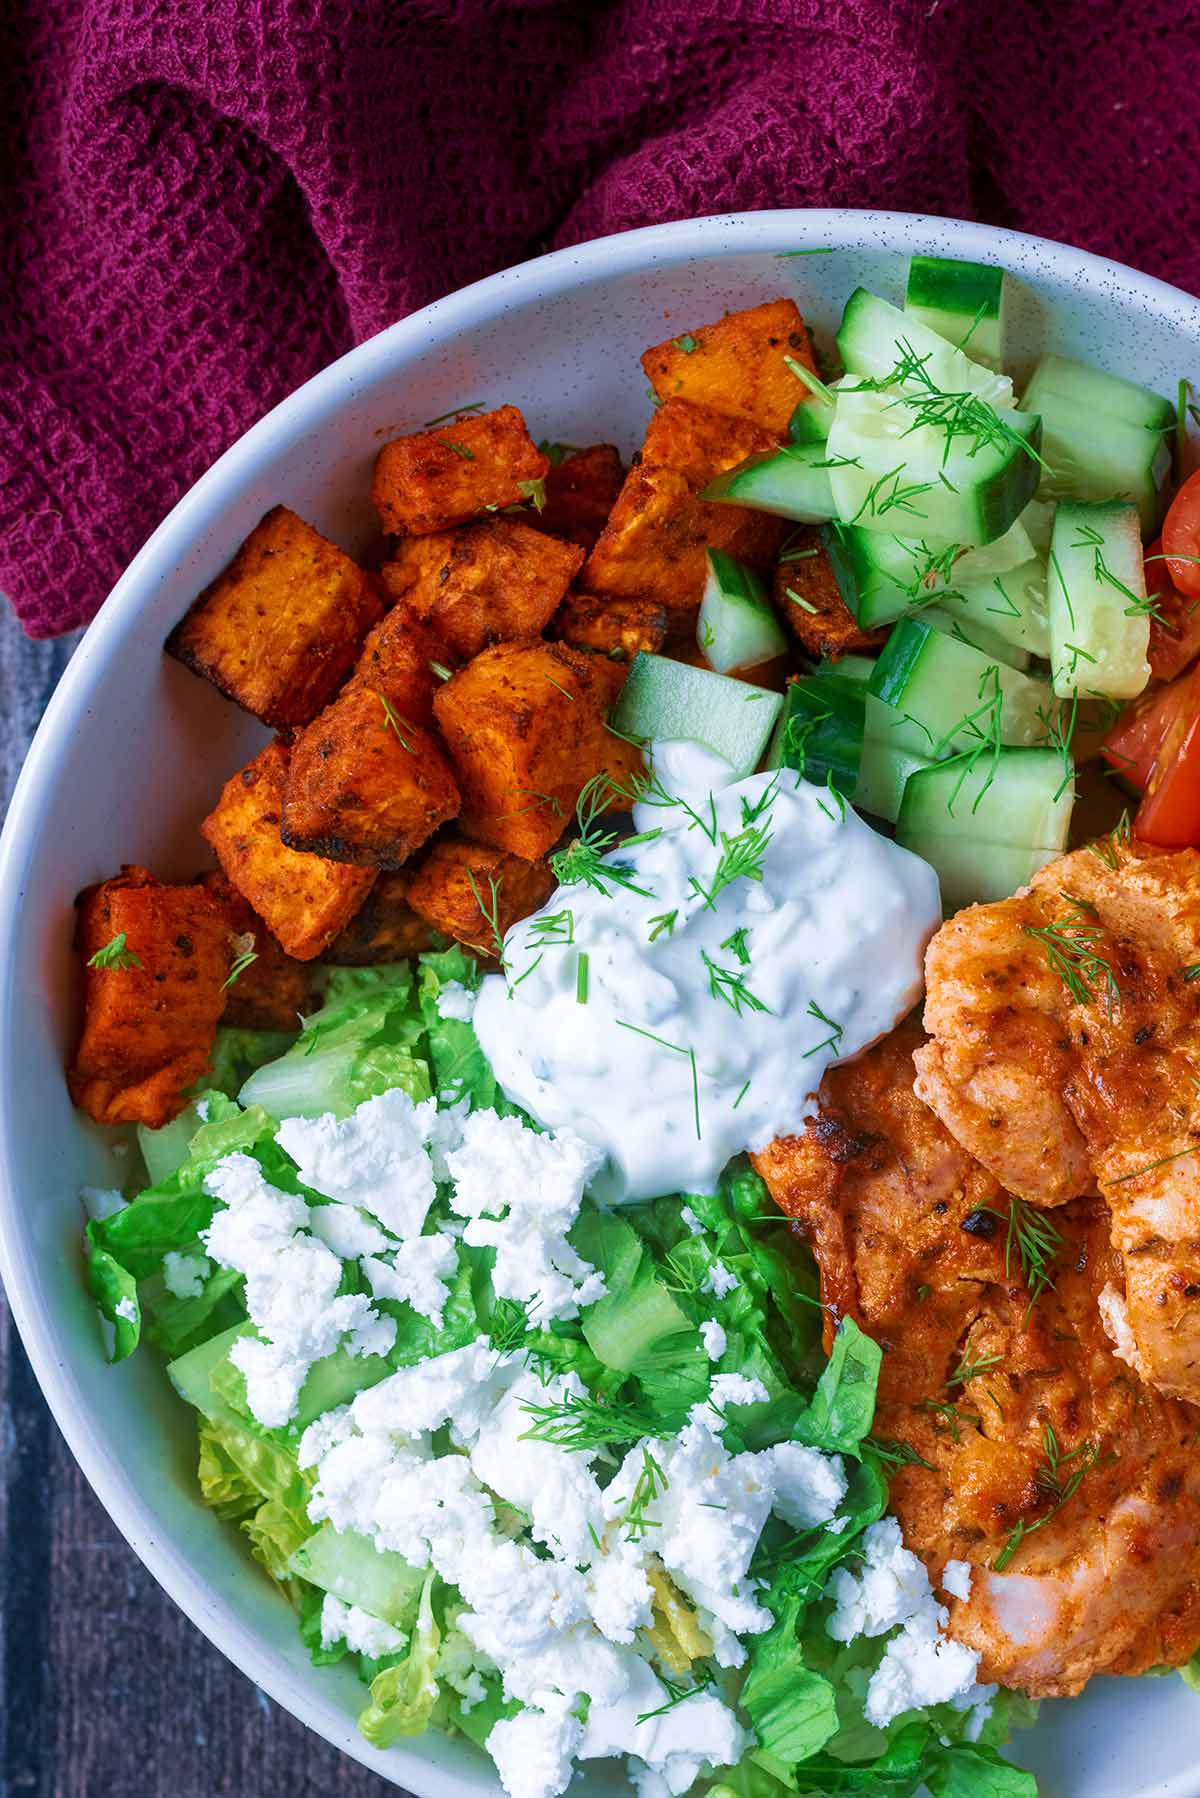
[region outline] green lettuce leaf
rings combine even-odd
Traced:
[[[980,1745],[962,1744],[943,1749],[936,1755],[926,1774],[926,1783],[933,1798],[1037,1798],[1037,1782],[1033,1775],[1006,1762],[992,1749]]]
[[[435,1574],[432,1569],[426,1574],[409,1649],[370,1683],[370,1703],[358,1719],[359,1730],[376,1747],[389,1747],[401,1738],[419,1735],[428,1727],[439,1691],[434,1675],[441,1635],[434,1613],[432,1598]]]
[[[127,1358],[138,1347],[141,1331],[141,1313],[136,1280],[127,1269],[94,1235],[100,1224],[94,1222],[88,1225],[85,1275],[87,1288],[102,1314],[113,1325],[114,1337],[109,1359],[115,1363]]]
[[[246,1318],[242,1278],[236,1270],[214,1266],[200,1292],[194,1296],[182,1298],[169,1291],[162,1272],[152,1273],[139,1287],[143,1332],[146,1339],[170,1358],[177,1358],[193,1347]]]
[[[260,1105],[276,1121],[289,1117],[315,1117],[330,1111],[340,1117],[349,1115],[359,1104],[394,1087],[402,1087],[417,1102],[431,1095],[428,1065],[416,1051],[423,1025],[412,1004],[412,972],[406,963],[388,967],[333,970],[321,1008],[306,1020],[304,1029],[286,1053],[258,1068],[241,1087],[239,1097],[244,1106]]]
[[[199,1446],[198,1478],[204,1502],[226,1517],[236,1517],[249,1539],[254,1554],[271,1576],[282,1584],[289,1583],[291,1556],[317,1528],[306,1516],[313,1483],[299,1468],[294,1455],[266,1432],[201,1417],[198,1430]]]
[[[222,1027],[218,1029],[211,1059],[211,1071],[199,1080],[191,1090],[197,1095],[216,1090],[233,1100],[241,1088],[256,1069],[282,1056],[297,1039],[294,1032],[257,1031]]]

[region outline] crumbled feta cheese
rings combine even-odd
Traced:
[[[457,1268],[457,1252],[453,1241],[442,1235],[413,1237],[401,1244],[389,1262],[370,1256],[364,1257],[362,1264],[375,1297],[409,1303],[415,1311],[441,1326],[449,1291],[447,1281]]]
[[[517,1118],[501,1118],[493,1111],[477,1111],[463,1120],[461,1145],[445,1155],[447,1169],[455,1184],[451,1207],[468,1221],[464,1234],[467,1245],[494,1249],[493,1286],[497,1296],[531,1303],[541,1323],[574,1317],[581,1307],[604,1295],[604,1277],[579,1257],[566,1238],[577,1216],[584,1188],[603,1162],[600,1152],[570,1131],[540,1134],[523,1127]]]
[[[418,1236],[435,1193],[433,1171],[426,1145],[436,1122],[436,1105],[432,1099],[415,1104],[406,1092],[397,1087],[362,1103],[349,1118],[338,1120],[330,1112],[316,1119],[288,1119],[281,1124],[275,1139],[297,1165],[302,1182],[323,1195],[362,1207],[398,1236]]]
[[[941,1582],[942,1589],[954,1597],[965,1602],[970,1596],[972,1573],[970,1563],[958,1560],[949,1560],[944,1567]]]
[[[542,1559],[522,1544],[495,1536],[464,1559],[458,1582],[464,1601],[471,1607],[459,1618],[459,1626],[502,1672],[504,1696],[535,1704],[543,1691],[590,1694],[593,1702],[615,1702],[626,1688],[632,1651],[612,1644],[597,1632],[591,1621],[584,1577],[575,1566],[557,1559]]]
[[[603,1540],[603,1552],[594,1556],[585,1577],[590,1612],[596,1627],[612,1642],[632,1644],[639,1629],[648,1629],[652,1623],[653,1589],[645,1571],[645,1546],[631,1542],[610,1529]]]
[[[398,1433],[412,1439],[449,1422],[453,1441],[460,1444],[472,1441],[516,1369],[512,1357],[501,1356],[482,1336],[471,1344],[399,1370],[355,1397],[350,1407],[353,1421],[363,1433]]]
[[[176,1251],[167,1251],[163,1258],[163,1279],[168,1291],[177,1298],[186,1299],[200,1296],[213,1267],[207,1257],[187,1254]]]
[[[736,1373],[713,1375],[708,1400],[708,1407],[717,1412],[719,1418],[726,1407],[733,1405],[746,1405],[769,1401],[769,1392],[760,1380]]]
[[[866,1720],[881,1728],[907,1711],[938,1703],[952,1703],[956,1709],[973,1711],[972,1724],[978,1729],[989,1709],[997,1687],[976,1685],[980,1653],[944,1636],[949,1612],[936,1601],[922,1562],[904,1546],[898,1521],[889,1516],[869,1526],[863,1535],[864,1567],[858,1575],[842,1567],[835,1572],[827,1589],[836,1607],[826,1626],[834,1640],[846,1642],[859,1635],[878,1636],[896,1630],[869,1682],[865,1707]]]
[[[103,1221],[125,1208],[126,1202],[119,1190],[87,1186],[82,1186],[80,1190],[80,1198],[91,1221]]]
[[[469,1023],[473,1017],[478,995],[459,982],[449,981],[442,984],[436,998],[437,1011],[440,1017]]]
[[[836,1641],[847,1642],[860,1635],[873,1637],[885,1634],[915,1614],[931,1592],[924,1567],[916,1555],[904,1547],[899,1523],[894,1517],[886,1517],[869,1526],[863,1536],[864,1566],[858,1574],[843,1566],[834,1572],[827,1591],[835,1601],[835,1609],[828,1622],[828,1632]]]
[[[704,1234],[707,1228],[691,1207],[685,1204],[680,1209],[680,1218],[690,1233],[697,1236]]]
[[[210,1103],[207,1097],[203,1097],[195,1102],[195,1109],[197,1117],[204,1123],[209,1122],[210,1108]]]
[[[408,1639],[404,1633],[355,1605],[347,1605],[331,1593],[324,1597],[320,1622],[321,1644],[326,1650],[343,1639],[349,1649],[375,1659],[401,1651]]]
[[[485,1742],[509,1798],[558,1798],[572,1780],[575,1756],[582,1738],[582,1725],[572,1711],[573,1697],[561,1697],[549,1692],[541,1695],[542,1705],[537,1709],[525,1709],[513,1718],[500,1720],[490,1732]]]
[[[847,1479],[840,1459],[825,1455],[815,1449],[792,1442],[782,1442],[765,1451],[773,1462],[775,1479],[774,1510],[793,1529],[800,1531],[825,1523],[833,1517],[847,1490]]]
[[[604,1519],[601,1490],[590,1468],[596,1453],[570,1450],[526,1437],[535,1420],[530,1407],[559,1404],[569,1396],[584,1396],[585,1389],[575,1374],[555,1378],[544,1384],[535,1373],[525,1372],[516,1379],[483,1422],[470,1455],[474,1471],[484,1485],[529,1517],[532,1536],[568,1561],[582,1563],[590,1559]]]
[[[463,1713],[468,1713],[488,1696],[482,1675],[496,1671],[493,1665],[457,1626],[456,1618],[462,1607],[448,1606],[445,1626],[433,1675],[439,1685],[447,1686],[459,1696]]]
[[[308,1425],[301,1436],[297,1451],[298,1464],[302,1469],[314,1466],[336,1445],[352,1435],[354,1427],[349,1405],[342,1405],[324,1413]]]
[[[369,1217],[356,1207],[340,1202],[333,1202],[327,1205],[310,1207],[309,1226],[312,1233],[343,1261],[378,1253],[390,1246],[390,1240]]]
[[[628,1684],[616,1702],[590,1704],[578,1753],[583,1760],[630,1753],[662,1777],[670,1795],[685,1793],[705,1767],[736,1763],[746,1743],[746,1735],[729,1706],[711,1691],[703,1691],[670,1706],[670,1696],[647,1662],[629,1655]]]
[[[704,1320],[699,1327],[705,1351],[711,1361],[719,1361],[725,1352],[727,1344],[727,1336],[725,1330],[716,1320]]]
[[[114,1316],[132,1324],[137,1321],[137,1307],[134,1300],[127,1296],[119,1300],[114,1308]]]
[[[224,1159],[206,1176],[206,1189],[223,1203],[202,1238],[212,1259],[245,1275],[247,1311],[260,1334],[238,1338],[230,1349],[230,1360],[246,1377],[247,1403],[254,1416],[267,1427],[281,1427],[291,1418],[309,1367],[336,1349],[344,1338],[351,1354],[385,1354],[395,1340],[395,1321],[375,1313],[365,1295],[338,1295],[342,1262],[322,1242],[304,1232],[311,1213],[303,1199],[270,1186],[255,1159],[241,1152]]]
[[[709,1269],[704,1283],[703,1290],[714,1295],[718,1298],[723,1298],[736,1289],[738,1284],[737,1277],[717,1258]]]

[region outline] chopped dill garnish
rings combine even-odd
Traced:
[[[452,679],[452,671],[439,661],[430,659],[427,666],[437,678],[444,682]]]
[[[229,988],[258,958],[254,945],[255,938],[251,932],[234,938],[234,945],[237,951],[226,979],[222,984],[222,990]]]
[[[490,903],[485,903],[473,869],[467,868],[468,881],[482,918],[489,928],[492,950],[501,966],[505,966],[503,934],[499,927],[498,903],[503,877],[497,878],[489,872],[487,876],[490,892]]]
[[[672,340],[673,346],[686,355],[692,354],[698,346],[698,340],[690,333],[685,333]]]
[[[543,677],[565,697],[572,702],[576,702],[577,696],[566,689],[555,679],[548,674]]]
[[[544,476],[517,480],[516,485],[524,500],[532,504],[533,508],[540,514],[546,506],[546,480]]]
[[[1123,1184],[1139,1178],[1163,1166],[1200,1151],[1200,1143],[1161,1157],[1139,1168],[1107,1182],[1111,1186]]]
[[[654,1710],[638,1715],[635,1723],[639,1725],[667,1712],[714,1683],[714,1675],[707,1666],[694,1667],[693,1685],[687,1686],[677,1682],[660,1670],[656,1670],[656,1676],[671,1695],[668,1701]],[[709,1508],[725,1509],[724,1505]]]
[[[480,401],[464,404],[425,422],[422,429],[429,430],[439,425],[483,410],[486,402]]]
[[[580,447],[567,443],[549,440],[542,440],[537,445],[538,452],[548,460],[552,468],[556,468],[571,455],[580,453]]]
[[[648,934],[648,941],[655,942],[661,934],[672,935],[679,915],[677,908],[669,912],[653,916],[647,921],[651,927]]]
[[[530,927],[529,938],[531,946],[560,945],[570,945],[574,943],[574,914],[570,908],[564,908],[558,912],[538,917]]]
[[[994,615],[1023,617],[1021,608],[1015,603],[1007,592],[1000,576],[996,575],[993,579],[993,584],[1000,594],[1005,603],[1003,607],[990,607],[986,608],[988,612]]]
[[[998,1352],[974,1358],[963,1355],[955,1371],[946,1382],[948,1388],[967,1384],[1000,1364],[1003,1358]]]
[[[911,502],[921,494],[930,491],[932,482],[903,482],[900,477],[906,472],[907,464],[902,463],[881,476],[872,484],[853,518],[849,522],[853,524],[868,510],[872,516],[883,516],[893,510],[899,510],[913,516],[922,518],[927,515]]]
[[[524,1336],[534,1327],[530,1315],[531,1301],[499,1298],[494,1303],[489,1322],[488,1335],[491,1346],[500,1353],[508,1353],[519,1347]]]
[[[747,1079],[743,1085],[733,1103],[731,1110],[737,1110],[752,1084],[752,1079]]]
[[[1115,872],[1119,866],[1119,846],[1131,839],[1131,821],[1127,807],[1111,832],[1097,839],[1085,846]]]
[[[771,838],[771,830],[766,826],[749,825],[735,836],[721,832],[722,852],[707,889],[694,875],[689,879],[694,892],[704,901],[705,909],[712,909],[719,894],[739,879],[762,882],[766,851]]]
[[[575,807],[580,836],[550,857],[550,867],[560,885],[583,884],[609,898],[618,886],[643,897],[651,897],[650,890],[637,884],[631,871],[619,863],[607,863],[601,858],[618,843],[617,832],[600,829],[597,820],[619,790],[603,770],[586,782]]]
[[[869,1436],[862,1443],[863,1449],[874,1455],[885,1467],[896,1469],[906,1466],[919,1465],[934,1472],[933,1466],[909,1443],[900,1439]]]
[[[941,1401],[928,1398],[918,1402],[913,1408],[930,1412],[935,1417],[945,1423],[955,1443],[961,1442],[961,1425],[965,1423],[977,1426],[981,1425],[982,1419],[980,1415],[965,1411],[949,1400]]]
[[[771,1008],[749,989],[746,983],[746,976],[739,972],[722,968],[709,957],[706,951],[701,950],[701,959],[708,973],[710,997],[724,1001],[740,1018],[743,1006],[751,1012],[768,1013]]]
[[[810,1000],[806,1009],[807,1015],[812,1017],[822,1024],[831,1032],[830,1036],[803,1053],[803,1060],[828,1048],[832,1048],[835,1056],[840,1052],[840,1047],[844,1032],[844,1028],[825,1013],[815,1000]]]
[[[472,461],[476,459],[473,451],[465,444],[439,437],[439,442],[461,459]]]
[[[407,752],[412,753],[412,747],[405,737],[400,726],[400,720],[391,704],[383,692],[377,690],[377,696],[380,701],[384,716],[384,722],[381,728],[386,732],[389,728],[393,731],[401,745]]]
[[[589,957],[586,951],[580,950],[577,957],[576,1000],[578,1004],[586,1004],[588,999],[589,975]]]
[[[627,1405],[607,1402],[586,1392],[581,1394],[566,1393],[558,1403],[540,1404],[524,1401],[521,1408],[535,1420],[520,1438],[546,1442],[565,1448],[587,1450],[639,1440],[643,1437],[661,1435],[663,1426],[658,1418]]]
[[[627,1541],[641,1542],[648,1528],[661,1528],[661,1523],[646,1516],[647,1508],[667,1490],[669,1482],[662,1467],[648,1447],[643,1449],[643,1463],[626,1506],[623,1520]]]
[[[699,1100],[698,1071],[694,1049],[670,1042],[640,1027],[621,1019],[614,1019],[616,1025],[646,1038],[660,1047],[672,1052],[686,1056],[690,1064],[695,1128],[698,1140],[702,1138]]]
[[[1043,1292],[1054,1287],[1051,1269],[1063,1241],[1061,1234],[1046,1214],[1016,1196],[1010,1198],[1005,1247],[1005,1276],[1011,1277],[1014,1261],[1019,1264],[1030,1298],[1030,1311]],[[1004,1213],[985,1207],[993,1215],[1003,1219]]]
[[[1180,970],[1182,979],[1187,983],[1200,977],[1200,963],[1196,963],[1185,966]]]
[[[792,587],[784,587],[785,595],[789,600],[810,615],[818,615],[819,608],[806,598],[799,594]]]
[[[1034,1480],[1039,1492],[1052,1501],[1050,1509],[1030,1524],[1019,1520],[992,1564],[994,1571],[1002,1572],[1012,1560],[1024,1539],[1050,1521],[1074,1496],[1086,1475],[1099,1461],[1099,1447],[1094,1441],[1083,1442],[1067,1453],[1063,1453],[1052,1425],[1047,1421],[1043,1427],[1043,1458],[1035,1471]],[[1076,1463],[1069,1473],[1065,1472],[1071,1462]]]
[[[739,963],[744,966],[749,964],[751,958],[747,944],[748,928],[740,925],[730,936],[720,943],[719,947],[733,954]]]
[[[784,362],[788,369],[809,391],[813,396],[832,408],[836,403],[836,396],[827,384],[809,368],[790,355],[785,355]]]
[[[1112,967],[1097,947],[1103,937],[1103,927],[1077,915],[1043,926],[1023,925],[1023,933],[1043,946],[1051,969],[1062,981],[1076,1004],[1092,1004],[1096,997],[1096,985],[1102,986],[1109,1018],[1121,1005],[1121,993]]]

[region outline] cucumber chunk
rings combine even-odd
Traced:
[[[959,553],[958,546],[936,549],[923,540],[861,530],[858,526],[833,524],[820,533],[842,595],[864,630],[882,625],[945,596],[947,602],[977,591],[980,596],[979,612],[984,615],[993,604],[1011,612],[1011,604],[1005,607],[992,584],[996,573],[1008,573],[1034,560],[1034,548],[1020,519],[992,543]],[[1048,654],[1048,641],[1039,649],[1020,638],[1013,641],[1037,654]],[[974,615],[975,607],[968,602],[961,607]]]
[[[1050,651],[1045,562],[1034,556],[1015,568],[979,578],[957,579],[938,601],[947,616],[957,621],[970,641],[977,641],[980,632],[993,641],[998,654],[1012,666],[1025,667],[1030,657],[1049,659]]]
[[[808,445],[822,444],[827,440],[834,414],[833,406],[821,396],[814,394],[809,398],[799,403],[795,409],[789,422],[788,434],[792,443]]]
[[[979,756],[972,766],[967,758],[957,758],[909,775],[897,819],[896,840],[931,863],[939,875],[944,906],[950,911],[971,903],[993,901],[1009,896],[1066,847],[1074,796],[1073,783],[1060,755],[1049,748],[1014,747]]]
[[[1118,501],[1088,504],[1063,501],[1058,505],[1053,528],[1048,576],[1049,621],[1054,690],[1061,697],[1084,691],[1120,700],[1133,697],[1143,690],[1151,674],[1148,661],[1149,626],[1140,525],[1136,506]]]
[[[708,574],[697,622],[697,644],[713,669],[719,673],[753,667],[786,653],[786,638],[760,580],[754,572],[721,550],[711,549],[707,552]]]
[[[1008,531],[1035,492],[1040,474],[1040,423],[1031,415],[960,400],[961,392],[931,397],[922,390],[841,390],[828,443],[828,476],[837,518],[865,530],[922,537],[934,546],[989,544]],[[919,422],[926,399],[943,423]]]
[[[716,477],[700,494],[702,501],[735,504],[801,522],[822,523],[836,515],[829,475],[827,445],[819,442],[793,443],[753,455],[738,466]]]
[[[327,1521],[292,1554],[290,1570],[311,1584],[400,1629],[410,1630],[415,1619],[425,1575],[415,1570],[395,1551],[377,1549],[372,1541],[350,1529],[338,1531]]]
[[[1033,744],[1045,738],[1045,718],[1052,703],[1047,685],[1005,665],[919,618],[906,618],[897,624],[877,661],[869,690],[901,714],[895,735],[904,746],[934,759],[950,752],[969,751],[992,739],[1005,744]]]
[[[731,764],[733,781],[743,779],[756,769],[783,705],[780,693],[641,650],[635,658],[615,710],[614,723],[619,732],[648,741],[688,740],[700,743]]]
[[[860,287],[847,300],[837,338],[838,349],[847,372],[881,381],[890,377],[900,363],[919,359],[925,382],[944,392],[975,394],[989,404],[1010,408],[1014,401],[1011,380],[980,365],[915,316],[902,311]]]
[[[906,734],[911,728],[891,707],[869,692],[866,697],[864,737],[854,801],[857,808],[894,824],[897,819],[906,781],[911,773],[933,765],[929,758],[908,747]]]
[[[1028,669],[1031,658],[1028,652],[1008,641],[984,622],[957,608],[956,603],[957,595],[950,594],[945,607],[936,605],[926,608],[921,615],[923,620],[956,639],[978,649],[989,658],[1019,671]]]
[[[1123,379],[1061,356],[1047,355],[1040,360],[1019,403],[1019,409],[1042,417],[1044,468],[1039,493],[1042,498],[1098,501],[1118,497],[1137,506],[1144,535],[1152,535],[1160,518],[1163,490],[1171,468],[1170,434],[1176,414],[1168,400]]]
[[[790,681],[785,693],[783,709],[767,755],[766,766],[790,768],[817,785],[831,785],[847,797],[854,797],[864,736],[866,683],[829,672]]]
[[[917,255],[910,260],[904,312],[963,351],[972,360],[998,373],[1006,360],[1007,312],[1009,277],[999,268],[962,260]]]
[[[207,1340],[169,1363],[167,1367],[168,1376],[180,1396],[210,1420],[246,1428],[245,1421],[213,1389],[211,1382],[213,1371],[226,1363],[229,1350],[235,1341],[244,1335],[253,1334],[253,1325],[246,1321]]]

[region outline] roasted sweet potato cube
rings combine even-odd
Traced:
[[[629,663],[640,649],[654,654],[661,649],[667,634],[668,619],[665,609],[655,601],[639,598],[620,598],[576,593],[567,595],[552,621],[550,631],[552,636],[577,648],[594,651]]]
[[[832,657],[872,650],[880,646],[887,635],[887,628],[863,631],[844,600],[819,532],[816,527],[798,527],[788,541],[785,558],[778,563],[774,579],[774,598],[784,626],[807,653],[815,657]]]
[[[385,530],[402,535],[422,535],[450,528],[490,511],[520,503],[531,496],[531,484],[547,475],[550,463],[531,440],[520,410],[507,404],[500,409],[392,440],[377,455],[371,494]]]
[[[792,300],[782,298],[728,314],[716,323],[683,333],[647,350],[640,359],[648,378],[661,400],[679,397],[752,420],[778,436],[785,436],[794,408],[807,398],[807,391],[784,360],[789,357],[816,371],[810,341],[802,316]]]
[[[606,764],[613,745],[629,748],[603,728],[606,709],[626,671],[610,661],[556,643],[496,645],[474,659],[435,695],[435,715],[456,768],[463,797],[461,828],[471,838],[535,861],[562,835],[583,785]]]
[[[536,911],[549,897],[555,884],[553,875],[544,861],[532,861],[450,834],[438,840],[415,866],[408,895],[412,907],[435,929],[489,958],[497,957],[496,934],[502,937],[514,923]]]
[[[407,896],[412,877],[411,866],[404,869],[381,873],[362,907],[326,951],[323,960],[334,965],[361,966],[401,961],[435,947],[434,931],[409,905]]]
[[[579,584],[591,593],[654,600],[672,614],[693,615],[699,608],[706,576],[706,549],[720,548],[759,571],[769,570],[788,526],[781,520],[737,506],[702,502],[696,495],[718,474],[775,443],[773,435],[752,422],[679,399],[665,402],[652,419],[638,463],[628,475],[604,530],[583,569]]]
[[[540,529],[590,550],[596,542],[620,491],[625,473],[619,452],[614,445],[598,444],[570,453],[552,466],[545,480],[545,503],[537,522]]]
[[[315,958],[332,942],[363,902],[375,879],[374,869],[353,866],[292,849],[282,842],[280,824],[289,757],[288,748],[277,738],[226,783],[216,807],[200,827],[230,881],[263,920],[288,954],[303,962]]]
[[[426,726],[432,719],[432,698],[444,677],[437,669],[453,669],[458,659],[405,602],[397,600],[382,622],[368,635],[362,653],[343,694],[356,687],[366,687],[384,693],[398,714]]]
[[[311,990],[311,973],[307,964],[288,956],[264,922],[222,873],[213,871],[203,876],[201,883],[226,910],[233,935],[234,958],[221,1024],[237,1028],[276,1031],[298,1030],[298,1017],[308,1009]],[[243,961],[248,953],[254,959]]]
[[[242,545],[233,561],[200,596],[165,642],[167,651],[273,729],[302,726],[318,715],[357,660],[364,634],[384,615],[376,583],[340,549],[282,505],[269,512]]]
[[[378,868],[401,866],[441,825],[459,813],[459,791],[440,741],[426,728],[399,714],[384,694],[363,685],[344,694],[299,735],[292,748],[282,807],[281,832],[285,845],[334,860]]]
[[[79,895],[76,943],[84,962],[84,1019],[77,1051],[68,1079],[73,1102],[102,1125],[135,1122],[159,1128],[185,1107],[185,1092],[205,1070],[226,997],[224,986],[231,960],[231,920],[224,904],[201,886],[163,886],[144,868],[126,865],[120,876],[87,889]]]
[[[490,643],[538,636],[546,626],[583,561],[584,553],[578,546],[555,539],[515,519],[493,519],[454,531],[401,541],[391,562],[385,565],[382,576],[387,591],[418,614],[458,657],[469,659]]]

